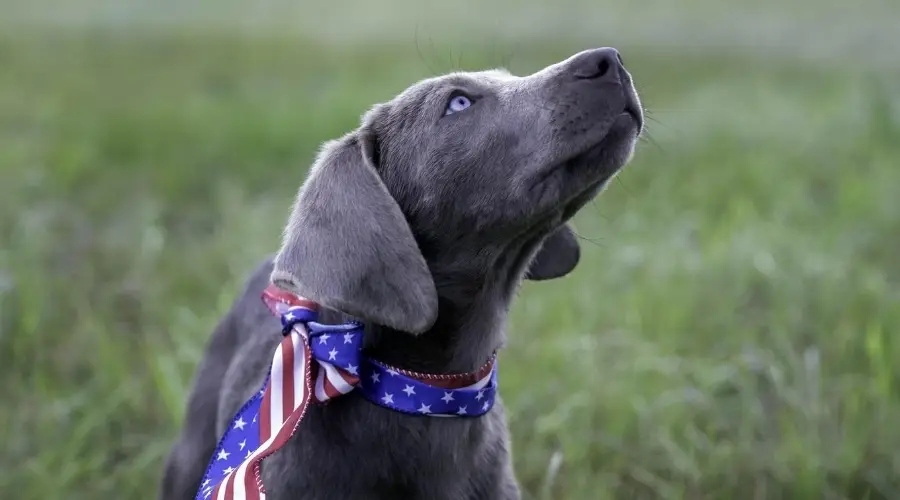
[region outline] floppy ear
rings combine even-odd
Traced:
[[[530,280],[537,281],[559,278],[568,274],[575,268],[580,258],[580,247],[574,233],[568,223],[564,224],[549,235],[544,241],[541,248],[533,258],[525,277]]]
[[[436,320],[438,308],[437,292],[430,272],[403,214],[374,168],[377,151],[374,136],[364,127],[338,140],[326,143],[298,194],[283,236],[282,246],[275,259],[271,280],[277,286],[315,301],[326,307],[391,328],[415,334],[425,332]]]

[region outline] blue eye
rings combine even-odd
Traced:
[[[452,98],[449,102],[445,111],[445,115],[449,115],[457,112],[462,111],[471,106],[472,102],[469,98],[463,95],[457,95]]]

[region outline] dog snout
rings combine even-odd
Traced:
[[[571,66],[573,75],[578,79],[593,80],[599,82],[621,83],[624,72],[624,68],[622,64],[622,60],[617,50],[613,48],[607,47],[587,51],[581,54],[574,59]]]
[[[631,116],[637,126],[639,133],[643,128],[643,114],[631,76],[624,67],[622,57],[615,48],[606,47],[586,51],[574,57],[571,61],[569,67],[569,74],[573,75],[578,81],[589,81],[593,84],[612,84],[612,87],[603,86],[607,92],[613,92],[614,94],[603,93],[607,96],[616,95],[615,99],[619,99],[618,92],[623,100],[623,112]],[[597,85],[598,90],[602,89]]]

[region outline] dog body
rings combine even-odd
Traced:
[[[644,119],[636,93],[615,49],[587,50],[523,79],[501,71],[451,74],[418,82],[393,100],[369,110],[357,131],[325,145],[296,199],[279,253],[254,271],[243,292],[214,331],[188,399],[184,428],[166,463],[160,499],[193,499],[217,442],[237,410],[263,384],[273,353],[282,337],[280,323],[259,298],[269,282],[322,304],[318,322],[328,324],[357,319],[365,323],[365,355],[403,369],[436,374],[470,372],[482,365],[504,343],[507,311],[521,279],[552,279],[569,273],[579,260],[579,247],[567,220],[602,189],[630,158]],[[373,404],[353,391],[324,405],[311,405],[295,435],[279,452],[264,460],[262,477],[270,500],[360,499],[509,500],[521,498],[513,472],[502,400],[498,397],[491,411],[478,418],[430,418],[407,415]]]

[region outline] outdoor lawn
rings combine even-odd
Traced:
[[[566,279],[524,285],[514,308],[499,378],[514,441],[515,465],[527,499],[855,500],[900,499],[900,30],[900,4],[867,0],[852,8],[802,0],[816,15],[766,2],[750,10],[749,2],[684,1],[682,9],[566,0],[556,10],[537,0],[525,0],[510,22],[499,19],[500,1],[478,16],[472,3],[438,5],[426,24],[409,20],[424,8],[410,0],[348,3],[348,26],[369,26],[342,38],[334,5],[300,20],[301,6],[273,0],[271,10],[244,17],[236,1],[219,10],[199,0],[169,18],[147,1],[131,1],[128,16],[98,0],[75,0],[49,15],[51,2],[1,1],[0,77],[0,499],[155,499],[163,461],[179,426],[193,373],[213,326],[260,260],[276,250],[292,199],[320,143],[352,130],[370,104],[388,99],[419,78],[451,70],[502,66],[524,75],[588,47],[614,45],[620,49],[649,111],[648,130],[633,161],[609,188],[574,219],[584,247],[580,266]],[[596,33],[585,16],[598,18]]]

